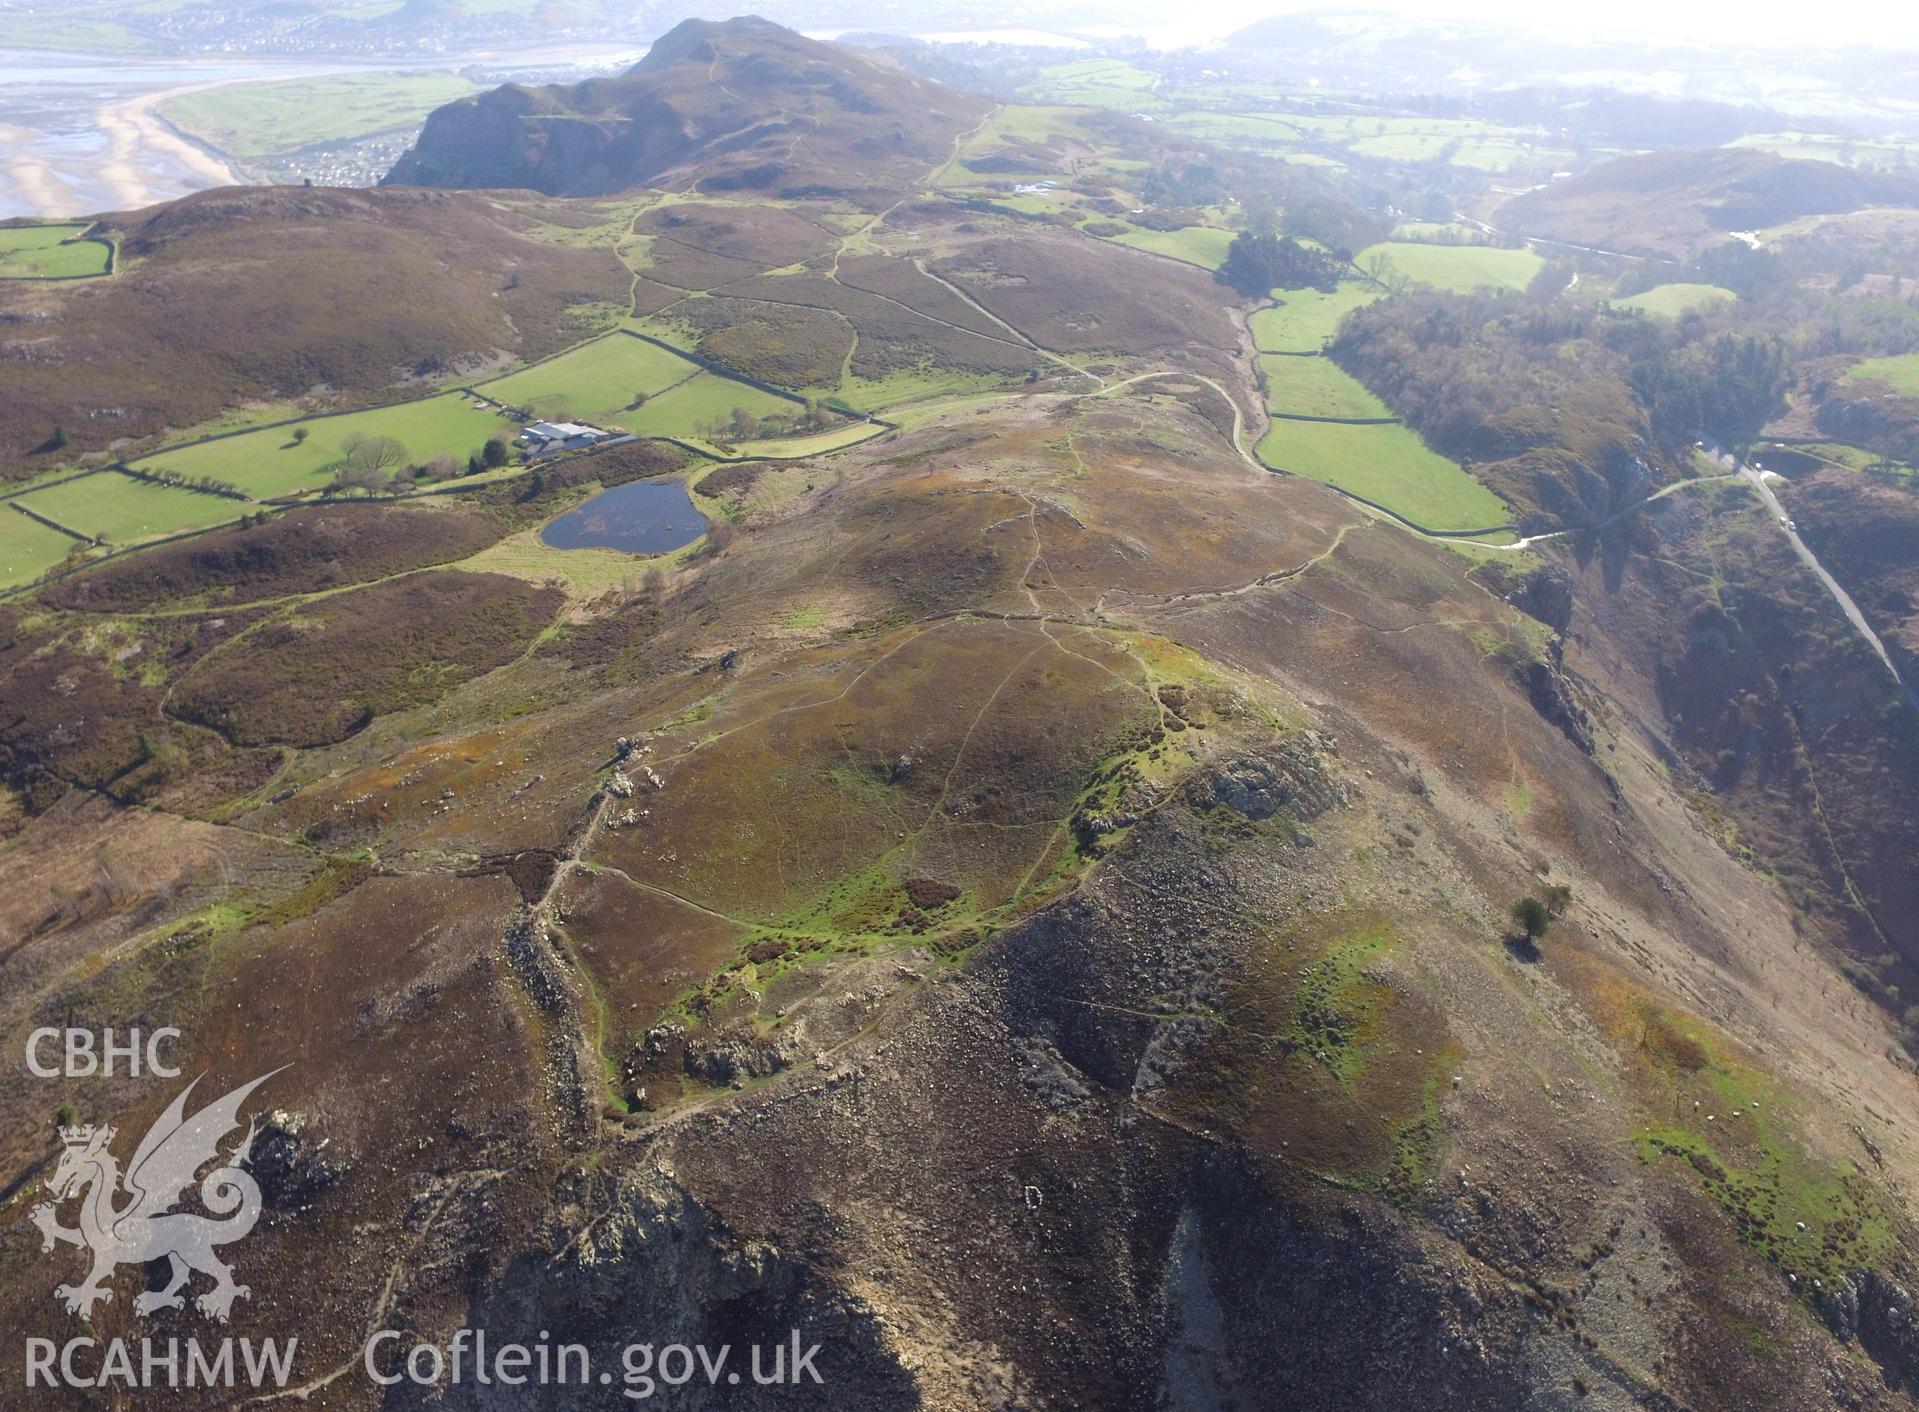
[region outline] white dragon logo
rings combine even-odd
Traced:
[[[34,1206],[29,1218],[43,1233],[42,1253],[52,1251],[57,1241],[92,1249],[94,1264],[82,1285],[61,1285],[53,1292],[69,1311],[90,1322],[95,1304],[112,1301],[106,1282],[118,1266],[168,1259],[170,1272],[165,1288],[142,1293],[134,1302],[137,1314],[184,1306],[180,1291],[195,1270],[212,1276],[217,1284],[194,1300],[199,1311],[225,1323],[234,1298],[250,1295],[249,1287],[234,1283],[231,1268],[216,1257],[214,1247],[241,1239],[253,1228],[262,1206],[260,1188],[243,1166],[248,1160],[255,1131],[250,1123],[245,1137],[200,1183],[200,1199],[216,1218],[172,1210],[201,1167],[219,1157],[217,1142],[239,1125],[238,1109],[271,1072],[248,1083],[186,1117],[183,1108],[198,1079],[181,1092],[139,1143],[124,1178],[110,1149],[115,1128],[86,1125],[59,1129],[62,1151],[55,1173],[47,1185],[54,1199]],[[59,1225],[55,1206],[83,1193],[78,1229]],[[122,1185],[130,1200],[116,1207]]]

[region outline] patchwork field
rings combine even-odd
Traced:
[[[1388,419],[1392,411],[1366,387],[1328,358],[1279,355],[1262,355],[1259,361],[1266,380],[1267,405],[1274,413],[1341,419]]]
[[[112,471],[103,471],[19,496],[19,502],[72,529],[118,546],[169,534],[216,525],[237,519],[245,506],[232,498],[147,482]]]
[[[1282,291],[1275,295],[1281,302],[1278,307],[1262,309],[1251,315],[1249,323],[1257,348],[1263,352],[1283,353],[1316,352],[1334,335],[1341,320],[1351,311],[1373,302],[1384,294],[1376,285],[1354,282],[1341,285],[1332,295],[1309,289]]]
[[[1705,308],[1737,300],[1737,294],[1716,285],[1682,282],[1657,286],[1642,293],[1615,301],[1617,307],[1640,310],[1663,317],[1676,318],[1689,310]]]
[[[353,437],[390,437],[402,444],[407,462],[421,465],[442,452],[463,460],[494,436],[512,436],[515,425],[494,409],[463,394],[450,392],[398,405],[333,416],[311,418],[297,424],[273,426],[163,452],[138,460],[141,469],[170,470],[191,476],[210,476],[233,484],[255,499],[287,495],[324,486],[347,456],[346,442]]]
[[[617,332],[544,362],[483,385],[480,390],[492,397],[552,419],[579,419],[591,422],[619,421],[638,397],[652,397],[701,371],[697,364],[639,338]]]
[[[1269,466],[1329,484],[1383,506],[1426,528],[1445,531],[1483,529],[1508,524],[1510,511],[1491,491],[1459,466],[1428,449],[1416,434],[1402,425],[1361,426],[1276,420],[1257,446],[1258,457]]]
[[[0,226],[0,279],[50,279],[105,274],[111,252],[104,242],[73,239],[89,227],[88,221],[57,224]]]
[[[0,506],[0,588],[8,588],[34,580],[66,558],[78,542],[33,520],[7,506]]]
[[[1023,91],[1041,102],[1135,109],[1157,105],[1151,94],[1157,83],[1156,76],[1122,60],[1097,58],[1056,65],[1042,70],[1036,80]]]
[[[1280,114],[1254,113],[1188,112],[1169,118],[1169,123],[1181,130],[1209,140],[1238,141],[1259,145],[1299,145],[1306,137],[1289,117]]]
[[[1362,269],[1372,270],[1375,261],[1383,261],[1387,277],[1395,273],[1415,282],[1457,293],[1465,293],[1484,288],[1504,288],[1522,292],[1546,262],[1531,248],[1510,249],[1490,246],[1445,246],[1388,240],[1362,251],[1356,261]]]

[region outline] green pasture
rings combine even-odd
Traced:
[[[449,392],[392,406],[331,416],[311,417],[295,424],[268,427],[157,453],[136,462],[143,469],[170,469],[189,476],[208,476],[231,483],[255,499],[283,496],[325,485],[347,454],[344,444],[350,436],[392,437],[405,448],[405,462],[422,465],[443,452],[463,461],[493,436],[514,436],[517,425],[493,409],[461,393]],[[304,440],[295,440],[296,428],[305,431]]]
[[[1903,395],[1919,397],[1919,354],[1905,354],[1896,356],[1866,359],[1854,364],[1846,373],[1849,380],[1868,380],[1888,383]]]
[[[0,226],[0,279],[47,279],[105,274],[110,255],[107,245],[98,242],[73,239],[89,227],[87,222]]]
[[[20,502],[65,526],[118,546],[184,531],[205,528],[235,520],[247,510],[245,504],[230,498],[142,481],[114,471],[103,471],[42,489],[20,498]]]
[[[775,459],[798,459],[837,450],[883,434],[888,428],[876,424],[862,421],[848,423],[824,432],[803,436],[745,441],[738,444],[736,449],[739,454],[749,456],[762,456]]]
[[[1388,278],[1395,273],[1412,281],[1456,293],[1465,293],[1484,288],[1500,288],[1523,291],[1546,262],[1530,248],[1511,249],[1491,246],[1446,246],[1394,241],[1387,241],[1367,248],[1356,258],[1360,268],[1370,270],[1375,257],[1386,261]]]
[[[1323,482],[1370,500],[1430,529],[1455,532],[1507,524],[1510,511],[1491,491],[1459,466],[1429,450],[1413,431],[1401,425],[1358,426],[1276,420],[1256,448],[1260,459],[1269,466]]]
[[[929,362],[920,368],[890,373],[881,378],[850,377],[838,390],[824,390],[826,394],[862,411],[886,412],[904,405],[938,399],[990,393],[1005,388],[1008,379],[942,367]]]
[[[641,435],[701,436],[700,425],[730,415],[735,408],[743,408],[754,416],[797,411],[797,404],[750,386],[704,371],[649,400],[623,419],[628,429]]]
[[[1378,299],[1384,291],[1363,282],[1348,282],[1329,295],[1313,289],[1276,291],[1274,297],[1282,301],[1278,307],[1258,310],[1248,320],[1257,348],[1263,352],[1317,352],[1335,333],[1341,320],[1349,313]]]
[[[80,542],[45,526],[8,506],[0,506],[0,588],[9,588],[32,581],[65,560]]]
[[[1680,282],[1653,287],[1639,294],[1615,301],[1616,307],[1639,310],[1662,317],[1675,318],[1690,310],[1708,308],[1718,304],[1735,301],[1737,296],[1733,291],[1709,284]]]
[[[1158,104],[1152,92],[1156,82],[1154,75],[1122,60],[1100,58],[1055,65],[1041,70],[1037,78],[1022,91],[1040,102],[1123,108],[1132,111]]]
[[[1305,137],[1289,117],[1280,114],[1254,113],[1186,112],[1167,118],[1168,123],[1194,136],[1214,140],[1240,140],[1262,143],[1270,142],[1285,145],[1298,145]]]
[[[701,371],[698,364],[644,340],[618,332],[479,387],[487,395],[523,409],[535,409],[543,416],[588,421],[625,421],[628,407],[641,395],[650,398]]]
[[[1212,227],[1195,225],[1167,232],[1135,228],[1111,238],[1115,243],[1173,258],[1209,270],[1216,270],[1223,263],[1234,236],[1233,232]]]
[[[1263,354],[1258,361],[1266,379],[1267,406],[1274,412],[1294,415],[1351,419],[1390,418],[1391,410],[1362,384],[1328,358]]]

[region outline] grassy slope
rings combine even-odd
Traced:
[[[1232,232],[1205,226],[1189,226],[1175,231],[1165,232],[1135,229],[1114,237],[1116,243],[1177,259],[1210,270],[1215,270],[1222,264],[1234,236]]]
[[[1268,407],[1275,412],[1304,416],[1356,419],[1389,418],[1392,411],[1357,380],[1326,357],[1263,355],[1259,361],[1266,377]]]
[[[547,412],[558,410],[541,404],[563,402],[565,415],[588,420],[618,418],[639,393],[649,398],[699,372],[698,365],[643,340],[625,335],[613,335],[482,386],[481,391],[502,401]]]
[[[64,560],[78,542],[7,507],[0,507],[0,587],[9,587],[30,581]]]
[[[687,436],[697,434],[699,424],[729,414],[735,407],[743,407],[755,415],[794,410],[794,404],[747,385],[716,376],[709,372],[703,372],[648,401],[645,405],[624,417],[625,424],[633,431],[644,434]]]
[[[109,252],[104,245],[90,241],[66,243],[88,227],[86,221],[62,224],[0,227],[0,278],[60,278],[105,273]]]
[[[1380,504],[1430,529],[1465,530],[1505,525],[1511,512],[1489,489],[1457,465],[1429,450],[1413,431],[1401,425],[1364,426],[1276,421],[1257,445],[1258,457],[1270,466],[1330,484]]]
[[[1642,310],[1662,317],[1675,318],[1689,310],[1736,300],[1737,296],[1731,291],[1715,285],[1683,282],[1657,286],[1640,294],[1616,301],[1617,307]]]
[[[1412,280],[1446,290],[1463,293],[1482,288],[1524,289],[1546,262],[1531,249],[1509,249],[1486,246],[1441,246],[1389,241],[1368,248],[1357,257],[1362,269],[1373,255],[1384,256],[1394,270]]]
[[[308,420],[305,442],[294,442],[291,427],[272,427],[145,457],[138,463],[144,468],[176,470],[188,475],[209,475],[232,483],[256,498],[288,494],[322,485],[345,454],[341,443],[353,435],[393,437],[403,444],[408,460],[421,464],[442,451],[464,458],[494,435],[512,433],[513,424],[489,408],[454,392],[391,407]]]
[[[1919,396],[1919,354],[1907,354],[1898,356],[1867,359],[1853,365],[1847,372],[1848,379],[1882,381],[1888,383],[1905,395]]]
[[[1349,282],[1330,295],[1314,290],[1280,291],[1274,296],[1282,301],[1279,307],[1259,310],[1249,318],[1256,346],[1263,352],[1315,352],[1332,337],[1344,315],[1379,298],[1382,292],[1374,286]]]
[[[208,527],[236,519],[243,510],[242,503],[226,497],[152,484],[107,470],[31,493],[21,498],[22,503],[71,528],[119,545],[186,530]]]

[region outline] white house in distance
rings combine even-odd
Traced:
[[[534,456],[580,449],[594,445],[609,434],[588,425],[568,422],[557,423],[535,420],[523,427],[517,439]]]

